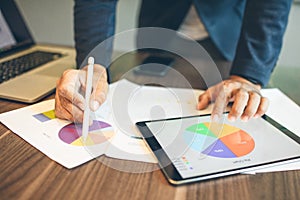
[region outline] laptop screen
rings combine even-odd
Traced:
[[[0,7],[0,57],[1,57],[10,53],[15,53],[15,52],[23,49],[34,44],[34,41],[20,13],[14,0],[1,0]]]

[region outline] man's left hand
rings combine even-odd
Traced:
[[[260,91],[261,87],[260,85],[254,84],[247,80],[241,77],[237,76],[232,76],[227,80],[225,80],[218,84],[207,89],[204,93],[199,96],[199,101],[197,107],[197,109],[201,110],[206,108],[211,102],[215,102],[212,113],[212,119],[216,120],[220,117],[227,107],[228,103],[233,102],[232,107],[228,115],[228,119],[231,121],[234,121],[239,118],[244,121],[248,121],[252,117],[256,118],[261,116],[267,111],[269,104],[269,100],[261,95]]]

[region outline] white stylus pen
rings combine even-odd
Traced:
[[[94,66],[94,59],[93,57],[89,57],[88,60],[88,65],[86,81],[85,101],[85,106],[83,119],[82,130],[82,135],[83,141],[86,141],[88,135],[89,127],[90,109],[90,97],[92,89],[93,70]]]

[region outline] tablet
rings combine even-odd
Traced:
[[[266,115],[260,118],[252,119],[247,122],[239,121],[231,122],[227,120],[228,113],[224,113],[221,122],[212,122],[210,115],[197,116],[159,120],[138,122],[136,124],[148,146],[156,157],[161,168],[169,182],[176,185],[215,178],[249,171],[262,168],[296,161],[300,161],[300,138],[296,135]]]

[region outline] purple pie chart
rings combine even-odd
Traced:
[[[89,130],[88,135],[85,141],[83,143],[82,130],[82,125],[80,124],[76,124],[76,125],[73,123],[65,126],[59,131],[58,135],[61,141],[62,141],[67,144],[75,146],[88,146],[100,144],[104,143],[111,139],[114,135],[114,131],[112,126],[106,122],[94,120],[92,124],[92,125],[89,126]]]

